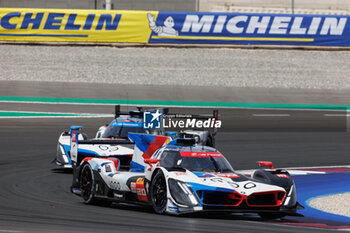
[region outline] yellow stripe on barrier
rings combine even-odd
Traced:
[[[224,40],[243,41],[284,41],[303,42],[314,42],[314,38],[274,38],[246,37],[208,37],[188,36],[178,36],[174,37],[170,36],[152,36],[152,39],[172,39],[191,40]]]
[[[40,9],[18,8],[0,8],[0,40],[15,41],[55,41],[92,42],[148,43],[152,31],[149,27],[149,23],[146,14],[150,13],[157,17],[159,11],[131,11],[113,10],[109,11],[101,10],[76,10],[54,9]]]

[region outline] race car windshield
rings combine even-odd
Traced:
[[[130,132],[139,133],[143,133],[145,132],[143,128],[141,127],[126,127],[120,126],[109,126],[104,133],[103,132],[102,138],[123,138],[127,139],[128,137],[128,133]]]
[[[180,155],[180,152],[176,151],[164,151],[161,157],[160,166],[167,168],[173,168],[171,169],[181,168],[186,169],[190,171],[209,172],[233,172],[233,169],[226,159],[223,157],[214,157],[210,156],[204,157],[185,157]]]

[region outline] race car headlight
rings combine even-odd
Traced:
[[[199,204],[199,203],[196,197],[191,189],[186,183],[172,179],[170,179],[168,180],[170,192],[175,201],[179,204],[189,206],[195,206]]]

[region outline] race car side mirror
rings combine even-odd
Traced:
[[[272,163],[273,162],[267,161],[257,161],[257,162],[259,165],[259,167],[269,167],[270,169],[274,169],[274,167]]]
[[[152,164],[159,162],[161,159],[144,159],[145,162],[151,165]]]
[[[152,166],[153,168],[152,164],[154,164],[160,161],[162,159],[144,159],[144,162],[149,164],[150,166],[149,170],[151,170]]]

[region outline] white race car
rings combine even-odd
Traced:
[[[126,203],[134,203],[152,205],[155,212],[159,213],[178,214],[205,211],[254,212],[265,218],[279,218],[289,215],[297,215],[296,210],[301,207],[297,202],[294,182],[286,170],[262,169],[256,170],[252,177],[247,177],[234,171],[229,163],[219,151],[211,147],[196,145],[194,139],[178,139],[172,140],[168,137],[143,134],[129,133],[130,139],[135,142],[135,148],[129,170],[120,169],[120,161],[115,158],[87,157],[80,155],[76,149],[78,140],[72,139],[72,148],[71,152],[74,166],[74,176],[71,191],[82,197],[85,203],[92,204],[117,202]]]
[[[144,112],[140,107],[137,111],[121,112],[120,107],[117,104],[115,112],[115,119],[108,124],[99,127],[95,137],[89,140],[86,134],[82,133],[78,133],[79,147],[79,153],[88,156],[105,156],[119,158],[121,168],[128,167],[132,158],[133,150],[133,142],[128,139],[128,132],[166,135],[174,138],[178,137],[185,138],[194,138],[197,144],[212,146],[216,145],[215,144],[216,128],[214,131],[184,130],[179,132],[157,131],[146,129],[143,126],[143,116]],[[71,129],[67,132],[62,132],[58,140],[56,154],[54,161],[55,169],[72,169],[72,163],[70,153],[70,140]],[[218,118],[218,111],[214,110],[213,115],[191,115],[192,117],[205,119],[208,118]],[[169,110],[167,109],[162,109],[163,112]],[[77,129],[83,127],[74,127]]]

